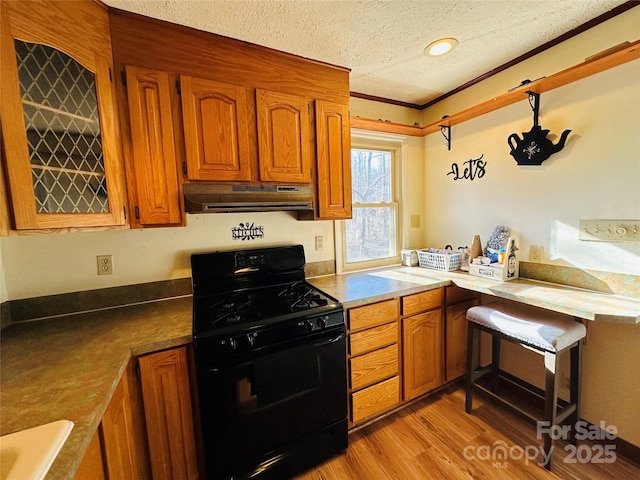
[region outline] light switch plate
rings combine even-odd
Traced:
[[[640,220],[602,219],[604,220],[579,220],[579,240],[592,241],[615,242],[640,241]]]

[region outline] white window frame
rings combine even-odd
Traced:
[[[388,204],[353,204],[351,209],[391,205],[395,207],[395,234],[393,239],[395,246],[395,256],[378,259],[348,263],[346,257],[346,220],[335,221],[336,274],[344,273],[401,264],[402,222],[403,217],[401,200],[402,196],[401,187],[402,183],[401,179],[402,165],[406,152],[405,144],[406,136],[352,129],[351,134],[351,148],[356,149],[388,151],[392,153],[392,202]]]

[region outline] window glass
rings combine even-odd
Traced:
[[[353,219],[346,222],[347,253],[347,263],[357,262],[391,257],[395,255],[395,209],[391,207],[353,208]]]
[[[353,148],[351,152],[353,216],[351,220],[346,220],[342,231],[344,248],[343,261],[345,269],[372,267],[388,264],[396,259],[399,253],[397,243],[398,233],[398,206],[395,189],[394,166],[395,151],[376,148]]]
[[[360,149],[352,149],[351,157],[352,173],[352,197],[353,203],[363,203],[384,202],[388,203],[392,200],[391,195],[391,169],[392,157],[391,152],[387,151],[366,150]]]

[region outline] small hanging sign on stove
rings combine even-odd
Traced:
[[[255,226],[254,223],[239,223],[238,227],[232,227],[231,230],[232,236],[232,240],[240,240],[244,241],[253,240],[260,238],[264,238],[264,226]]]

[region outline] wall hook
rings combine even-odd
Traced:
[[[540,98],[540,94],[532,91],[525,91],[528,95],[528,100],[533,112],[533,125],[536,126],[538,125],[539,111]]]
[[[445,139],[447,144],[447,148],[450,152],[451,148],[451,126],[449,125],[442,124],[438,125],[440,126],[441,133]],[[448,115],[444,115],[442,118],[444,119],[449,117]]]

